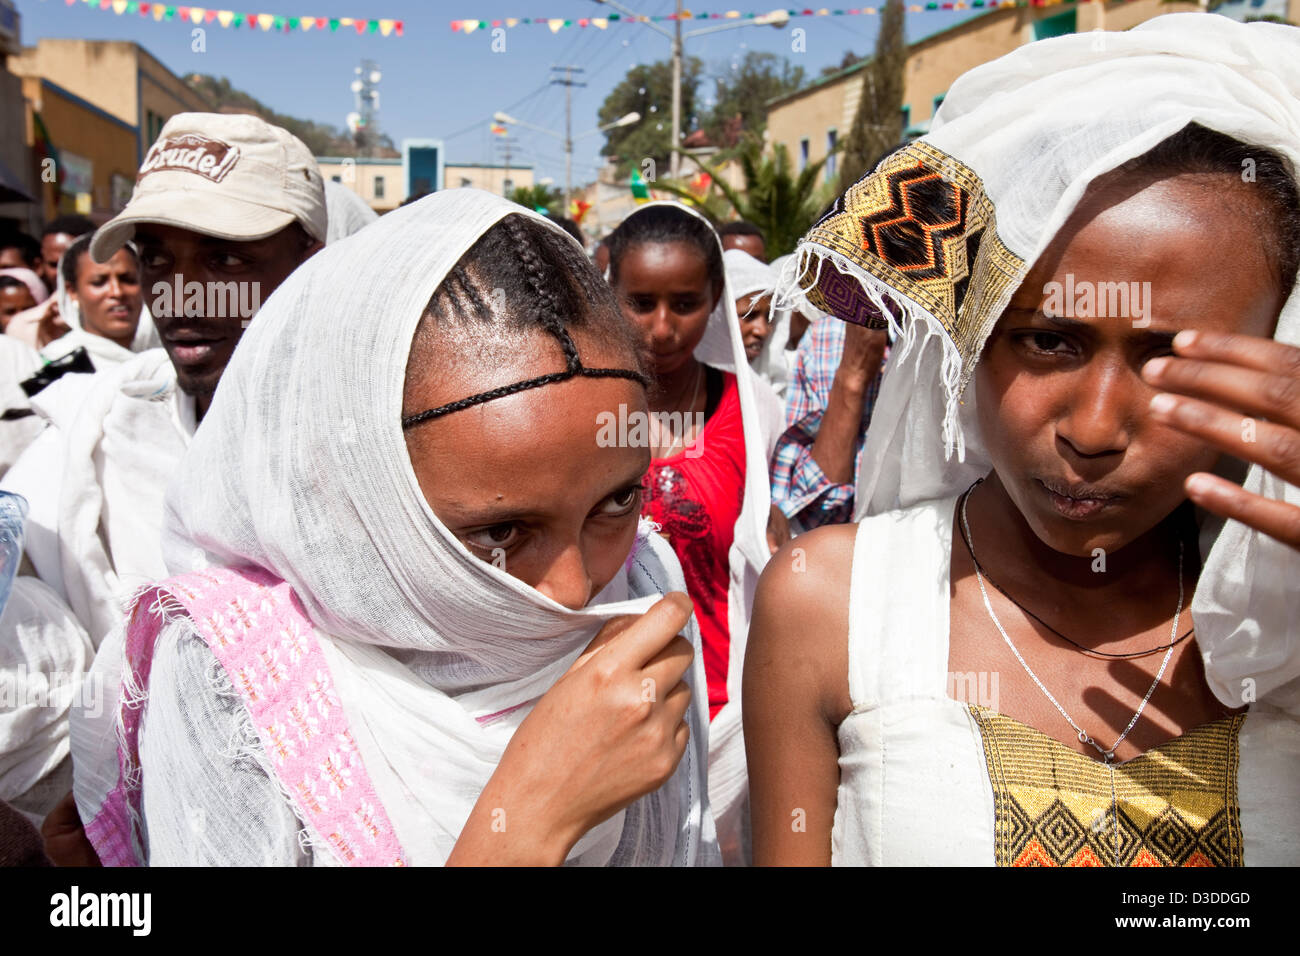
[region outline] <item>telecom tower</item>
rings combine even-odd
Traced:
[[[347,126],[360,155],[372,155],[378,143],[379,131],[377,117],[379,109],[379,92],[377,87],[382,77],[378,65],[372,61],[363,60],[361,65],[354,69],[355,77],[350,87],[355,96],[354,111],[347,115]]]

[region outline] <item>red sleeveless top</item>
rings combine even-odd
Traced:
[[[672,457],[653,460],[645,479],[642,514],[660,525],[660,533],[667,539],[680,561],[701,633],[711,720],[727,701],[727,680],[729,657],[729,551],[743,503],[745,472],[745,458],[741,411],[735,376],[724,372],[722,394],[717,407],[692,445]]]

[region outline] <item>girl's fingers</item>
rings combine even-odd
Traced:
[[[688,640],[678,635],[672,643],[646,665],[642,671],[643,689],[646,681],[650,681],[650,687],[657,689],[657,696],[662,698],[669,689],[679,685],[690,667],[694,657],[694,649]]]
[[[1167,393],[1160,393],[1152,398],[1150,408],[1153,419],[1191,435],[1235,457],[1261,466],[1292,484],[1300,484],[1300,432],[1294,428],[1248,417],[1204,402]]]
[[[1248,492],[1238,485],[1219,477],[1205,473],[1195,473],[1186,480],[1185,489],[1193,503],[1223,517],[1236,520],[1300,551],[1300,509],[1292,505]]]
[[[1266,338],[1246,335],[1195,330],[1185,330],[1178,333],[1173,340],[1174,349],[1179,357],[1225,363],[1291,377],[1300,377],[1300,348]]]
[[[1219,361],[1206,361],[1183,358],[1162,357],[1148,362],[1142,372],[1144,379],[1155,387],[1231,407],[1247,414],[1294,426],[1300,426],[1300,377],[1287,374],[1277,374]]]

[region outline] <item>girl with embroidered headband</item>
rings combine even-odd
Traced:
[[[719,236],[701,215],[676,202],[657,202],[641,206],[608,237],[609,277],[629,322],[641,331],[653,359],[654,389],[650,393],[652,461],[646,480],[643,513],[657,524],[679,558],[700,626],[710,714],[710,792],[725,861],[730,864],[747,861],[746,780],[741,723],[740,682],[749,614],[758,577],[771,552],[789,536],[784,516],[771,505],[767,465],[784,420],[778,398],[750,368]]]
[[[104,721],[73,719],[77,803],[89,837],[105,862],[342,865],[475,863],[697,865],[719,861],[705,781],[707,722],[696,631],[677,561],[638,516],[649,450],[598,444],[597,416],[622,405],[645,411],[640,343],[579,247],[555,225],[485,192],[455,189],[411,204],[318,254],[284,283],[248,330],[169,493],[164,544],[173,577],[140,593],[126,625],[101,648],[95,667],[122,694]],[[361,280],[345,262],[373,263]]]
[[[1300,628],[1295,583],[1300,577],[1300,470],[1291,451],[1300,443],[1300,297],[1295,290],[1300,244],[1300,44],[1289,27],[1180,13],[1154,19],[1124,34],[1062,37],[1029,45],[965,75],[950,89],[930,134],[891,156],[848,192],[802,242],[793,275],[815,306],[855,322],[891,325],[897,337],[861,462],[857,525],[822,528],[798,538],[803,569],[786,552],[775,555],[758,588],[743,691],[757,863],[1039,865],[1228,865],[1300,863]]]

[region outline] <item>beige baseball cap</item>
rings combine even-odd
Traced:
[[[131,199],[123,211],[97,231],[89,247],[93,260],[103,263],[133,237],[137,223],[155,223],[236,241],[260,239],[275,233],[297,220],[308,234],[323,243],[326,237],[327,217],[322,176],[309,150],[296,136],[255,116],[240,114],[180,113],[170,118],[141,164]]]

